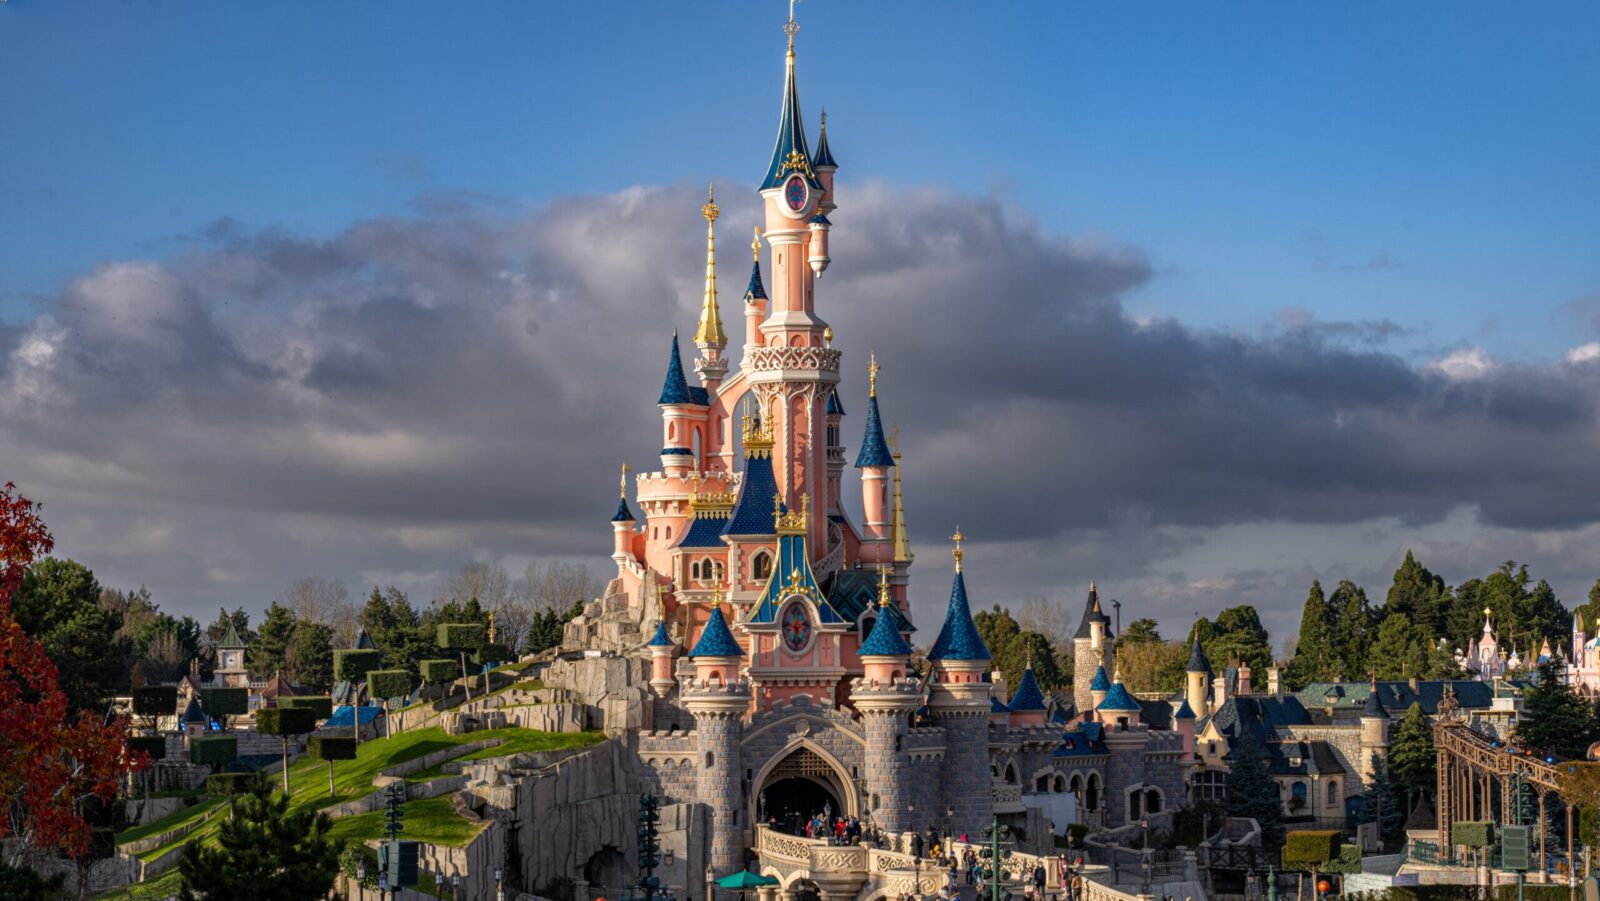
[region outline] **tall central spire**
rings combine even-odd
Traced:
[[[695,337],[697,345],[722,347],[726,345],[727,338],[722,325],[717,301],[714,224],[720,214],[720,209],[714,200],[714,195],[708,187],[708,201],[702,209],[702,214],[708,223],[704,296],[698,328]]]
[[[765,190],[779,187],[790,172],[797,171],[803,174],[814,187],[820,187],[813,171],[812,157],[805,137],[796,84],[794,38],[800,27],[793,21],[791,9],[791,17],[784,27],[788,40],[784,94],[779,129],[769,170],[758,190]]]

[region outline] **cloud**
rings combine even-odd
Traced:
[[[1566,352],[1564,359],[1567,363],[1575,365],[1594,362],[1600,359],[1600,341],[1594,341],[1573,348]]]
[[[34,319],[0,332],[0,457],[27,494],[44,499],[65,551],[119,584],[145,582],[207,614],[217,603],[259,605],[297,576],[448,573],[464,558],[590,555],[604,566],[616,463],[653,466],[660,439],[656,399],[672,328],[692,330],[702,285],[701,193],[689,188],[641,187],[526,209],[494,197],[430,194],[404,215],[364,220],[325,240],[225,220],[203,228],[174,259],[109,262],[75,279]],[[878,351],[884,416],[902,425],[907,503],[915,540],[927,558],[957,523],[974,538],[972,580],[986,582],[1000,601],[1036,593],[1080,600],[1080,583],[1116,574],[1174,611],[1225,601],[1224,574],[1158,570],[1162,563],[1240,523],[1430,522],[1465,506],[1494,527],[1562,531],[1595,522],[1598,367],[1505,363],[1469,347],[1418,369],[1384,348],[1395,322],[1330,322],[1293,312],[1256,337],[1127,315],[1121,298],[1154,277],[1144,252],[1099,235],[1053,236],[1011,203],[928,188],[900,191],[869,183],[847,187],[834,217],[833,264],[817,288],[817,307],[846,353],[846,442],[858,443],[866,351]],[[754,204],[726,201],[720,225],[725,325],[736,336]],[[1250,593],[1290,578],[1253,565],[1228,576]],[[945,577],[919,577],[919,604],[937,605]]]

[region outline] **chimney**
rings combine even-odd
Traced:
[[[1251,677],[1251,672],[1250,668],[1246,662],[1241,661],[1238,668],[1237,685],[1237,694],[1240,696],[1248,696],[1252,694]]]
[[[1227,681],[1225,675],[1217,675],[1213,681],[1213,690],[1212,709],[1215,710],[1219,709],[1227,699]]]
[[[1414,695],[1420,694],[1420,686],[1418,677],[1415,674],[1409,677],[1408,683],[1411,691]]]
[[[1268,687],[1268,693],[1274,697],[1282,697],[1283,689],[1281,678],[1281,668],[1275,663],[1268,667],[1267,671]]]

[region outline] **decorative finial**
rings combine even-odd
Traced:
[[[712,185],[708,183],[708,203],[702,207],[702,215],[709,222],[713,222],[720,216],[720,207],[714,201],[714,190]]]
[[[962,547],[962,542],[966,539],[958,526],[951,539],[954,543],[954,548],[952,552],[955,564],[955,573],[962,573],[962,562],[964,554]]]
[[[708,202],[702,207],[702,214],[708,223],[704,299],[695,338],[698,345],[720,348],[726,345],[727,337],[722,326],[717,298],[714,224],[720,214],[720,207],[715,203],[713,187],[708,184]]]
[[[880,577],[879,586],[878,601],[880,608],[888,607],[891,602],[888,579],[888,573],[889,569],[886,565],[880,564],[878,568]]]
[[[753,228],[753,238],[751,246],[754,262],[759,262],[760,248],[760,241],[762,230],[758,225]]]
[[[621,466],[621,473],[620,480],[619,495],[622,499],[626,499],[626,479],[631,467],[624,462]]]
[[[876,360],[875,351],[869,354],[869,365],[867,370],[869,377],[869,397],[875,397],[876,393],[876,378],[880,368]]]
[[[788,38],[788,53],[792,58],[793,54],[794,37],[800,29],[794,18],[794,5],[800,0],[789,0],[789,18],[783,29]]]
[[[898,458],[898,436],[900,429],[898,423],[892,424],[891,433],[888,443],[896,458]]]
[[[495,613],[491,611],[488,618],[488,640],[490,644],[495,643],[496,634],[495,619]]]
[[[831,326],[825,327],[823,335],[826,347],[831,348],[831,342],[833,338],[833,332]]]
[[[820,127],[821,131],[825,136],[827,115],[824,107],[821,111],[820,120]]]
[[[1483,610],[1483,612],[1486,618],[1490,617],[1492,613],[1491,608],[1486,606]]]
[[[1091,581],[1090,589],[1091,593],[1097,593],[1096,581],[1092,580]]]

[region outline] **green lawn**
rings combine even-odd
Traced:
[[[123,844],[159,834],[198,817],[224,802],[220,796],[202,802],[196,805],[178,810],[165,817],[146,825],[131,827],[117,834],[115,839],[117,844]]]
[[[403,805],[404,815],[401,837],[405,839],[460,847],[470,841],[483,828],[483,824],[466,820],[455,813],[449,795],[433,798],[407,802]],[[335,820],[331,834],[334,838],[356,841],[362,841],[386,837],[385,810]]]

